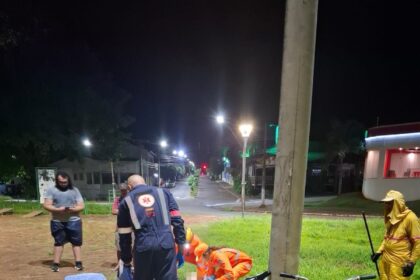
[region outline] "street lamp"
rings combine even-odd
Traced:
[[[160,147],[165,148],[169,145],[168,144],[166,140],[161,140],[160,143]]]
[[[244,217],[245,205],[245,189],[246,181],[245,183],[246,163],[246,152],[247,142],[250,135],[252,131],[253,127],[251,124],[241,124],[240,126],[239,124],[239,129],[243,138],[243,142],[242,165],[242,172],[241,193],[242,213],[242,217]]]
[[[110,159],[110,169],[111,173],[112,195],[113,196],[112,199],[115,199],[116,195],[116,187],[114,171],[113,159]],[[87,137],[82,140],[82,143],[85,147],[90,148],[92,147],[92,143],[89,138],[88,139]]]
[[[158,186],[160,185],[161,171],[161,148],[162,150],[165,149],[168,145],[168,144],[166,140],[161,140],[159,143],[160,148],[158,150]]]
[[[183,150],[179,150],[178,152],[178,156],[180,157],[184,157],[185,153]]]
[[[84,138],[82,141],[82,143],[85,147],[90,148],[92,145],[91,141],[87,138]]]
[[[223,115],[220,114],[216,116],[216,121],[218,124],[222,124],[225,123],[225,119]]]
[[[229,122],[226,122],[224,115],[220,114],[215,117],[215,119],[217,124],[221,126],[226,126],[230,131],[234,137],[238,144],[239,146],[241,143],[239,139],[238,139],[237,135],[233,130]]]

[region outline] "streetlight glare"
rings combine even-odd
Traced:
[[[240,126],[239,124],[239,129],[241,133],[242,137],[249,137],[251,133],[253,128],[252,124],[241,124]]]
[[[182,150],[181,149],[178,153],[178,154],[180,157],[184,157],[185,156],[185,152]]]
[[[173,155],[177,155],[178,153],[178,151],[177,150],[173,150]]]
[[[223,124],[225,123],[225,119],[223,115],[217,115],[216,118],[216,122],[219,124]]]
[[[82,142],[85,147],[91,147],[92,145],[92,144],[88,138],[84,138]]]
[[[167,141],[166,140],[162,140],[160,141],[160,145],[162,148],[166,148],[168,145]]]

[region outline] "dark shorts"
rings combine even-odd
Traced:
[[[74,221],[63,222],[57,221],[51,221],[50,225],[51,229],[51,233],[55,241],[54,246],[62,246],[68,242],[75,246],[82,246],[82,220],[76,220]]]

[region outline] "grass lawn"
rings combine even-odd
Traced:
[[[380,202],[375,202],[371,200],[365,199],[361,193],[347,193],[349,194],[344,194],[330,200],[319,202],[305,203],[305,208],[308,212],[315,211],[325,212],[342,213],[351,213],[358,214],[363,211],[368,214],[379,215],[383,215],[383,204]],[[407,202],[408,207],[416,213],[417,215],[420,214],[420,200],[416,201]]]
[[[313,202],[305,203],[305,212],[312,212],[335,213],[350,214],[359,214],[364,210],[367,214],[376,215],[383,215],[383,207],[382,203],[365,199],[361,193],[351,193],[349,194],[345,194],[327,201],[319,202]],[[36,201],[15,202],[7,201],[12,198],[5,196],[0,196],[0,208],[13,208],[15,214],[24,214],[36,210],[42,210],[42,206]],[[85,202],[86,208],[83,214],[109,214],[111,211],[111,203],[103,202],[88,201]],[[407,204],[419,217],[420,211],[420,199],[419,201],[407,202]],[[263,210],[269,212],[271,208],[269,207]],[[258,207],[254,210],[262,211]],[[228,211],[233,211],[233,209],[225,209]],[[251,207],[247,206],[248,210]]]
[[[0,196],[0,208],[13,208],[13,214],[25,214],[37,210],[43,210],[47,215],[48,211],[44,210],[41,204],[37,201],[8,201],[12,198],[5,196]],[[112,203],[102,202],[85,201],[85,205],[84,214],[110,214],[111,212]]]
[[[303,223],[300,256],[299,274],[315,280],[335,279],[333,280],[346,279],[354,275],[377,273],[374,265],[370,260],[370,248],[364,226],[363,219],[334,219],[304,218]],[[249,276],[265,271],[268,267],[271,214],[259,216],[250,216],[243,218],[238,218],[194,226],[193,230],[202,240],[210,245],[233,247],[245,252],[253,257],[253,268]],[[383,219],[367,217],[375,249],[379,246],[383,236]],[[181,279],[185,279],[185,273],[196,270],[192,265],[187,264],[184,268],[180,269]],[[411,279],[420,279],[420,270],[417,266]]]
[[[315,280],[334,279],[345,279],[353,275],[376,273],[374,265],[370,260],[370,249],[362,218],[348,219],[336,219],[304,218],[303,223],[300,256],[300,265],[299,274]],[[268,267],[268,261],[271,224],[271,213],[259,215],[248,214],[244,219],[240,218],[223,220],[218,222],[194,224],[193,231],[197,233],[202,240],[211,245],[232,247],[243,251],[253,257],[254,263],[250,276],[265,271]],[[305,204],[305,210],[311,209],[316,212],[350,213],[359,214],[363,211],[372,214],[383,215],[383,205],[365,199],[359,194],[346,194],[334,199],[320,203]],[[21,214],[36,210],[42,209],[38,202],[15,202],[5,201],[10,198],[0,196],[0,208],[13,208],[15,214]],[[368,221],[375,249],[379,246],[384,232],[383,219],[379,217],[369,217]],[[85,214],[109,214],[111,210],[111,203],[88,202],[86,204]],[[180,279],[185,279],[186,272],[196,271],[192,265],[186,264],[180,271]],[[407,203],[416,213],[420,213],[420,201]],[[413,279],[420,279],[420,269],[417,264]]]

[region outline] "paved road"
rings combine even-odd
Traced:
[[[196,198],[191,197],[190,193],[190,189],[187,184],[186,180],[178,181],[176,187],[171,190],[180,207],[181,211],[184,213],[191,214],[225,216],[237,216],[241,213],[220,210],[216,205],[234,203],[237,201],[238,197],[227,188],[224,188],[222,184],[209,180],[207,176],[201,176],[199,184],[198,194]]]
[[[240,216],[242,212],[224,211],[222,209],[230,209],[233,207],[241,207],[240,196],[232,192],[232,188],[225,184],[212,181],[206,176],[201,176],[199,184],[198,194],[196,198],[192,198],[190,194],[190,189],[185,180],[177,182],[176,187],[171,190],[180,207],[182,212],[193,215],[195,214],[202,215],[229,216]],[[334,198],[334,196],[329,196],[327,197],[305,197],[305,202],[318,202],[328,200]],[[246,199],[246,206],[258,207],[261,203],[261,199]],[[272,199],[266,199],[266,205],[272,205]]]

